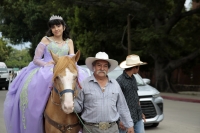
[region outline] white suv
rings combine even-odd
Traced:
[[[10,78],[9,71],[5,63],[4,62],[0,62],[0,88],[1,90],[4,86],[6,90],[8,90],[9,82]]]
[[[157,127],[162,120],[164,119],[163,108],[163,99],[160,95],[160,93],[157,89],[147,84],[150,84],[150,80],[148,79],[144,79],[138,74],[134,74],[135,77],[137,82],[138,88],[138,94],[140,98],[140,102],[142,110],[146,118],[146,121],[145,126],[148,126]],[[108,73],[108,76],[115,79],[120,75],[123,73],[123,69],[119,67],[117,67],[112,71]],[[88,69],[86,65],[82,65],[81,67],[90,75],[91,75],[91,71]]]

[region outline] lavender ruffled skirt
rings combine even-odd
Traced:
[[[9,87],[4,104],[4,120],[6,127],[7,133],[44,133],[43,120],[43,114],[51,89],[52,85],[53,69],[53,65],[49,66],[39,67],[32,62],[28,65],[28,66],[22,69],[20,73],[14,80]],[[78,78],[80,82],[89,75],[77,65],[79,74]]]

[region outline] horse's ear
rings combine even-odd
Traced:
[[[75,62],[79,62],[78,61],[80,57],[80,50],[78,50],[75,55],[75,57],[74,55]]]
[[[50,53],[52,57],[53,61],[54,59],[55,64],[56,64],[59,58],[58,56],[51,51],[50,52]]]

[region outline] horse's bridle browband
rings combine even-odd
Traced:
[[[70,89],[66,89],[60,92],[54,87],[54,91],[59,94],[60,99],[64,93],[66,93],[71,92],[74,96],[74,90]]]
[[[60,130],[62,133],[66,133],[66,131],[68,131],[72,130],[72,128],[79,125],[80,123],[79,122],[75,124],[67,125],[62,124],[58,123],[53,120],[44,112],[44,116],[47,121],[56,128]]]

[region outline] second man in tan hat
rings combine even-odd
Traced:
[[[140,59],[138,55],[129,55],[125,58],[127,59],[121,63],[120,66],[120,67],[125,69],[121,75],[117,78],[117,80],[121,88],[124,95],[132,117],[134,125],[134,129],[135,133],[145,133],[144,126],[142,119],[145,121],[145,117],[142,112],[142,110],[140,106],[140,103],[138,93],[137,94],[138,89],[137,85],[136,80],[133,74],[137,74],[139,70],[140,65],[144,65],[147,64],[147,63],[140,61]],[[126,129],[127,130],[124,126],[123,122],[119,122],[119,133],[126,133]]]

